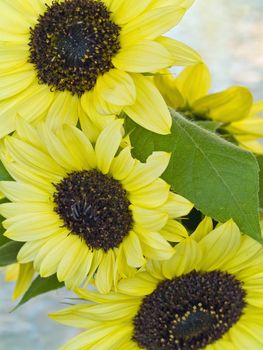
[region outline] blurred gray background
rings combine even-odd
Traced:
[[[263,84],[263,0],[197,0],[185,16],[179,26],[172,30],[169,34],[179,40],[183,41],[197,50],[208,64],[212,72],[213,78],[213,90],[220,90],[234,84],[239,85],[245,85],[252,90],[256,99],[263,99],[262,82]]]
[[[256,99],[263,99],[263,93],[262,89],[263,81],[263,0],[196,0],[195,4],[178,26],[168,34],[179,40],[183,41],[199,51],[209,65],[213,75],[213,91],[223,89],[232,84],[245,85],[253,91]],[[11,314],[9,312],[15,305],[11,300],[13,285],[4,283],[3,276],[0,272],[0,350],[54,350],[77,332],[70,328],[61,326],[48,319],[47,313],[62,307],[63,298],[70,295],[66,290],[61,290],[38,297]]]

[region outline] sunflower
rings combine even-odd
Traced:
[[[260,224],[262,236],[263,239],[263,214],[261,211],[260,214]]]
[[[170,132],[171,119],[165,102],[147,74],[174,65],[185,65],[200,61],[200,56],[185,44],[161,35],[178,23],[194,0],[62,0],[31,0],[27,1],[13,0],[0,0],[0,9],[3,14],[0,25],[1,54],[0,61],[0,111],[1,137],[15,130],[15,117],[17,113],[30,122],[44,116],[50,128],[55,128],[63,123],[76,124],[79,118],[82,128],[97,127],[99,131],[108,121],[123,110],[133,119],[144,127],[159,133],[166,134]]]
[[[32,263],[22,264],[15,263],[6,267],[5,272],[5,281],[8,282],[15,282],[15,286],[12,297],[14,301],[15,300],[25,293],[29,287],[32,282],[34,275],[34,270],[33,265]]]
[[[154,350],[158,349],[173,350],[196,350],[200,349],[213,350],[258,350],[263,348],[262,334],[263,330],[263,283],[262,279],[263,269],[263,250],[261,245],[249,237],[241,234],[237,226],[232,220],[216,228],[197,241],[190,237],[178,244],[174,255],[171,260],[160,264],[153,269],[154,275],[146,271],[140,271],[133,277],[120,281],[118,291],[103,296],[96,292],[82,289],[75,290],[80,298],[88,300],[88,304],[75,305],[52,314],[51,318],[64,324],[88,329],[63,346],[60,350],[106,350],[110,349],[127,350],[137,350],[141,349]]]
[[[174,218],[187,214],[194,206],[186,199],[169,191],[170,187],[166,182],[159,178],[169,163],[170,155],[165,152],[154,152],[143,164],[131,157],[130,146],[120,149],[122,138],[122,119],[117,119],[104,128],[93,147],[87,136],[76,127],[66,125],[55,134],[43,123],[36,129],[19,119],[17,129],[17,136],[6,136],[2,142],[0,151],[3,163],[15,181],[1,181],[0,188],[11,202],[0,205],[0,213],[7,219],[2,223],[6,229],[5,236],[13,240],[25,242],[18,254],[18,262],[23,263],[34,262],[35,268],[43,278],[57,273],[58,279],[65,282],[68,288],[73,288],[91,279],[96,271],[95,282],[98,289],[104,293],[109,291],[119,278],[131,275],[135,269],[145,265],[145,257],[158,260],[168,259],[173,253],[173,249],[160,231],[166,227],[163,235],[167,234],[167,225],[174,225]],[[175,233],[175,241],[179,239]]]
[[[155,75],[155,82],[168,105],[180,112],[185,116],[195,121],[213,121],[218,122],[218,132],[225,138],[238,144],[244,148],[263,155],[263,147],[260,138],[263,138],[263,118],[259,115],[263,113],[263,101],[253,103],[253,98],[251,93],[247,88],[239,86],[233,86],[221,92],[208,94],[211,83],[211,77],[207,66],[202,62],[186,68],[175,78],[167,70]]]

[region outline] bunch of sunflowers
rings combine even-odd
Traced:
[[[64,287],[76,294],[71,306],[49,315],[55,321],[84,330],[60,349],[67,350],[199,350],[263,350],[263,256],[260,211],[263,206],[263,192],[259,185],[263,177],[263,145],[259,142],[263,134],[263,102],[254,102],[250,91],[244,87],[234,86],[220,92],[209,94],[211,78],[208,68],[198,53],[183,43],[163,35],[179,22],[195,0],[0,0],[1,19],[0,24],[0,176],[1,206],[0,266],[6,266],[7,280],[16,279],[13,299],[21,297],[18,306],[41,293]],[[168,69],[174,66],[183,66],[181,73],[174,77]]]

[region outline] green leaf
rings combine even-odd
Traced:
[[[5,219],[4,217],[0,215],[0,246],[5,242],[12,241],[7,238],[3,236],[4,232],[5,232],[5,228],[3,227],[2,223]],[[2,198],[1,200],[0,198],[0,204],[5,203],[10,201],[6,198]]]
[[[13,180],[12,178],[5,168],[2,162],[0,160],[0,180],[2,181],[6,181]]]
[[[196,123],[196,124],[205,129],[211,131],[215,132],[218,128],[219,129],[222,124],[221,122],[211,121],[199,121],[194,123]]]
[[[0,247],[1,245],[2,238],[4,231],[5,233],[5,230],[2,224],[2,222],[6,219],[0,215]]]
[[[0,247],[9,242],[11,242],[13,241],[9,239],[2,234],[0,234]],[[1,260],[1,256],[0,258]]]
[[[59,282],[56,275],[52,275],[52,276],[45,278],[43,278],[39,276],[33,281],[29,288],[23,296],[19,303],[18,304],[12,311],[16,310],[19,307],[24,304],[31,299],[40,295],[48,292],[54,290],[64,287],[64,283],[63,282]]]
[[[220,222],[225,222],[232,217],[243,232],[260,241],[261,237],[258,209],[258,194],[259,190],[258,165],[255,157],[250,153],[224,140],[217,135],[204,129],[183,117],[178,113],[171,111],[173,120],[171,135],[159,135],[146,130],[136,124],[127,117],[126,122],[126,131],[130,133],[134,156],[143,161],[154,151],[166,151],[172,153],[169,165],[162,177],[171,185],[172,190],[193,202],[198,210]]]
[[[263,210],[263,156],[258,156],[257,158],[260,170],[259,177],[259,206],[262,212]]]
[[[13,241],[8,240],[7,242],[0,246],[0,266],[6,266],[13,263],[17,262],[17,260],[16,258],[18,253],[20,249],[23,245],[25,243]],[[1,239],[4,240],[4,238]]]
[[[4,217],[0,215],[0,247],[8,243],[13,242],[13,241],[2,235],[5,231],[4,227],[3,227],[2,223],[5,219]],[[6,181],[13,180],[3,165],[1,161],[0,162],[0,181]],[[5,261],[8,261],[8,257],[5,253],[0,250],[0,266],[4,266],[9,264],[10,263],[5,263]],[[14,243],[7,246],[8,251],[11,255],[10,251],[14,250],[15,253],[15,245]],[[0,204],[5,203],[9,201],[7,198],[4,198],[0,199]],[[10,260],[12,260],[11,264],[12,263],[16,261],[16,256],[12,258],[10,254]],[[2,261],[3,265],[1,265]],[[19,245],[21,246],[20,242]]]

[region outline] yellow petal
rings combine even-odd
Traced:
[[[41,176],[54,179],[62,177],[66,175],[65,170],[58,165],[47,153],[40,150],[32,146],[26,142],[24,142],[14,137],[6,137],[5,140],[6,149],[7,149],[12,157],[18,164],[21,163],[29,167],[32,167],[34,171],[39,173],[39,176]]]
[[[93,257],[92,262],[90,268],[90,269],[87,280],[85,284],[85,286],[87,286],[90,280],[93,278],[96,271],[98,267],[101,263],[104,255],[104,251],[101,249],[97,250],[94,250],[93,253]]]
[[[54,98],[53,102],[50,107],[45,118],[46,124],[50,129],[55,130],[61,127],[61,125],[66,124],[76,125],[78,120],[78,113],[80,106],[80,100],[78,96],[72,96],[71,92],[65,91],[54,92]]]
[[[154,79],[154,81],[157,87],[168,105],[169,106],[175,109],[181,108],[185,106],[185,99],[184,97],[176,86],[176,80],[173,76],[169,71],[170,70],[161,70],[160,72],[155,74]]]
[[[126,326],[122,325],[122,327],[115,332],[114,331],[114,336],[110,335],[105,337],[92,346],[91,345],[90,350],[101,350],[103,347],[103,350],[107,350],[118,349],[121,344],[126,343],[131,340],[133,331],[133,325]]]
[[[149,8],[156,8],[160,9],[163,7],[170,5],[176,5],[179,7],[183,7],[187,9],[188,8],[193,4],[195,0],[152,0],[151,5],[150,4]]]
[[[177,87],[181,93],[191,106],[193,102],[207,94],[211,84],[211,78],[210,73],[207,66],[203,63],[199,63],[192,66],[186,67],[178,76],[175,81]],[[196,108],[195,105],[194,103],[194,108]]]
[[[89,272],[93,257],[93,252],[88,249],[86,245],[82,242],[78,256],[78,265],[77,262],[72,270],[71,268],[70,275],[69,273],[65,282],[66,287],[70,289],[74,289],[78,286],[82,285],[84,283]]]
[[[100,171],[104,174],[108,174],[113,159],[120,145],[122,137],[122,120],[116,120],[111,123],[103,130],[99,136],[95,146],[95,150],[97,162],[97,165]]]
[[[258,264],[261,266],[260,258],[258,263],[258,257],[262,255],[261,252],[261,246],[258,242],[246,235],[242,235],[240,241],[240,246],[235,256],[230,260],[224,263],[224,267],[233,273],[237,272],[241,270],[242,276],[245,276],[247,273],[250,277],[252,272],[250,267],[252,266],[255,268]]]
[[[14,98],[8,99],[0,103],[0,137],[4,136],[15,130],[16,124],[16,119],[17,113],[26,120],[31,121],[35,119],[47,110],[53,99],[55,93],[51,93],[49,87],[45,85],[40,85],[34,82],[23,91]]]
[[[116,261],[114,269],[114,277],[113,275],[114,281],[113,280],[114,286],[115,291],[117,288],[118,281],[123,278],[127,278],[133,276],[136,271],[137,270],[129,265],[128,264],[127,259],[124,250],[124,244],[121,244],[115,251],[116,257]]]
[[[77,170],[76,167],[78,164],[76,157],[69,152],[68,145],[63,144],[62,140],[57,137],[45,124],[41,124],[39,129],[41,134],[41,136],[45,143],[47,149],[51,157],[63,168],[70,171]]]
[[[193,105],[194,110],[198,112],[207,114],[210,118],[219,121],[226,123],[237,121],[246,117],[249,112],[253,102],[253,98],[249,90],[243,87],[237,87],[232,87],[224,91],[206,96],[196,101]]]
[[[113,3],[111,1],[110,10],[113,11],[112,15],[114,19],[115,22],[120,25],[127,23],[144,11],[147,6],[151,3],[151,0],[146,0],[138,1],[134,2],[131,7],[131,5],[130,0],[124,0],[120,1],[118,0],[114,0]],[[114,2],[115,6],[112,6]],[[119,6],[116,5],[119,4]]]
[[[20,8],[21,11],[17,8],[13,2],[0,1],[0,12],[5,15],[1,17],[0,28],[4,30],[8,29],[8,31],[12,33],[23,34],[29,34],[29,28],[31,27],[32,23],[32,19],[27,14],[27,12],[23,13],[23,7]]]
[[[50,313],[49,316],[52,319],[56,320],[56,322],[58,322],[68,326],[82,328],[84,329],[87,328],[95,327],[99,325],[99,322],[91,319],[88,319],[86,314],[85,313],[86,309],[85,305],[81,304],[79,304],[63,309],[53,313]]]
[[[240,135],[242,138],[242,135],[247,135],[251,137],[251,138],[258,137],[263,137],[263,117],[256,117],[254,118],[246,118],[242,120],[235,122],[231,123],[227,129],[233,134],[236,135]]]
[[[133,191],[129,193],[129,199],[132,204],[146,208],[155,208],[163,204],[168,198],[169,193],[170,185],[165,182],[165,181],[161,179],[157,179],[148,185],[136,191]]]
[[[19,137],[19,139],[29,144],[42,151],[42,152],[46,152],[46,149],[42,140],[41,139],[37,130],[34,126],[27,121],[18,114],[16,117],[16,122],[15,124],[16,128],[16,132]]]
[[[28,48],[24,45],[21,44],[8,41],[2,41],[0,47],[0,73],[4,73],[10,70],[13,70],[24,65],[27,62],[28,58]]]
[[[16,281],[18,277],[19,271],[19,265],[18,263],[14,263],[10,265],[8,265],[5,269],[5,281],[8,282]]]
[[[254,153],[262,155],[263,153],[263,146],[261,140],[247,140],[242,137],[236,137],[237,140],[240,145],[241,146],[246,149]]]
[[[146,267],[145,267],[147,272],[149,272],[152,276],[158,280],[163,280],[164,277],[162,272],[162,268],[163,262],[161,261],[154,260],[148,259],[147,262]]]
[[[173,65],[180,66],[192,65],[198,63],[202,62],[202,58],[201,57],[197,52],[187,45],[183,43],[172,38],[162,36],[158,38],[157,37],[156,41],[164,46],[170,53],[172,57],[173,63]]]
[[[254,116],[260,114],[262,114],[263,110],[263,100],[259,101],[258,101],[254,103],[253,103],[252,107],[250,111],[250,116]]]
[[[103,294],[107,293],[111,290],[113,282],[113,274],[115,262],[115,258],[113,250],[112,249],[106,252],[105,254],[104,252],[102,260],[98,268],[97,273],[95,277],[95,283],[97,288],[99,292]]]
[[[157,231],[161,229],[166,223],[168,219],[168,215],[164,212],[161,212],[153,209],[149,209],[138,207],[139,206],[130,205],[130,209],[132,210],[132,214],[135,222],[139,225],[145,229],[150,230]]]
[[[95,121],[98,117],[99,121],[102,117],[102,115],[98,113],[97,108],[97,103],[95,101],[95,97],[94,90],[91,91],[88,91],[84,93],[81,97],[81,105],[84,112],[91,120],[91,121],[95,123]],[[107,119],[105,117],[105,115],[103,119]],[[97,87],[95,85],[95,87],[94,89]]]
[[[95,143],[102,128],[97,124],[99,123],[94,123],[88,116],[82,108],[83,107],[80,107],[79,112],[79,120],[81,128],[81,129],[86,136],[87,136],[90,141],[90,142]],[[109,117],[101,116],[103,117],[99,118],[105,121],[109,120]]]
[[[237,349],[248,350],[253,349],[258,350],[262,349],[263,345],[262,338],[261,339],[257,339],[256,337],[251,334],[247,333],[247,328],[243,326],[244,325],[240,322],[231,328],[229,332],[230,332],[229,336],[230,336],[232,341],[236,347]],[[250,328],[252,333],[253,333],[253,324],[252,325],[248,327]]]
[[[81,276],[83,280],[79,281],[79,276],[81,265],[83,253],[82,249],[83,243],[78,236],[72,235],[68,237],[68,246],[71,248],[66,251],[58,265],[57,274],[59,281],[65,281],[67,288],[72,289],[79,286],[80,283],[84,280],[85,276]],[[78,281],[78,284],[75,282]]]
[[[161,134],[169,134],[170,132],[172,121],[168,108],[160,93],[154,84],[152,80],[148,77],[137,74],[132,74],[132,76],[136,86],[137,94],[136,100],[134,104],[130,106],[126,106],[123,111],[128,114],[130,118],[140,125],[151,131]]]
[[[117,331],[119,328],[119,326],[106,327],[104,326],[94,328],[93,327],[87,331],[81,333],[77,336],[72,339],[66,344],[59,349],[62,350],[82,350],[90,348],[91,345],[96,341],[98,341],[107,335]]]
[[[15,289],[12,296],[13,300],[17,299],[18,298],[26,292],[29,287],[31,283],[35,272],[32,263],[29,263],[25,264],[19,264],[19,273],[15,288]]]
[[[9,72],[11,73],[0,74],[0,100],[2,100],[13,96],[21,92],[25,89],[32,83],[35,78],[35,73],[31,66],[29,64],[25,64],[22,68],[19,68],[15,71]]]
[[[122,46],[122,49],[118,53],[112,60],[113,63],[116,68],[130,72],[140,73],[141,72],[153,72],[172,65],[173,61],[171,55],[167,49],[161,44],[153,41],[147,40],[143,40],[138,43]]]
[[[0,189],[10,201],[22,201],[20,202],[28,201],[45,202],[49,199],[49,194],[45,192],[38,188],[31,185],[13,181],[1,181],[0,185]]]
[[[226,223],[219,226],[201,240],[199,243],[205,257],[201,263],[201,268],[207,271],[216,270],[214,269],[223,268],[225,263],[233,257],[234,257],[240,245],[240,239],[241,235],[239,229],[232,219],[226,222]]]
[[[28,202],[12,203],[13,202],[4,203],[0,204],[0,211],[1,215],[7,218],[12,217],[17,215],[30,214],[34,215],[35,214],[48,213],[53,210],[53,206],[49,203],[42,203],[32,202],[26,201]]]
[[[129,74],[123,71],[124,69],[120,67],[115,66],[120,69],[112,69],[108,72],[106,74],[102,75],[98,78],[96,88],[100,90],[100,93],[105,100],[110,104],[122,106],[127,105],[133,104],[135,100],[136,96],[136,89],[133,80]],[[117,57],[120,55],[118,53]]]
[[[112,13],[115,13],[121,5],[123,1],[124,0],[103,0],[103,1],[105,4],[109,9]]]
[[[6,229],[5,236],[11,239],[19,241],[38,240],[49,236],[57,232],[57,231],[61,225],[61,223],[55,213],[42,213],[37,215],[27,214],[19,215],[6,219],[3,223],[3,225]]]
[[[193,207],[193,203],[192,203],[185,198],[179,195],[172,192],[170,192],[167,200],[159,209],[164,212],[168,214],[170,218],[175,218],[180,217],[186,215],[191,211]]]
[[[175,248],[175,252],[171,259],[168,260],[163,263],[163,273],[167,278],[171,279],[176,276],[180,276],[189,272],[195,269],[198,269],[199,264],[202,259],[202,253],[200,248],[196,242],[190,238],[186,238],[183,242],[179,243]]]
[[[135,163],[135,159],[132,157],[130,147],[128,146],[123,149],[118,155],[118,156],[113,159],[111,164],[110,171],[113,177],[117,180],[121,180],[125,178],[129,175],[133,168]]]
[[[163,6],[161,10],[158,8],[147,11],[138,16],[133,20],[126,24],[123,28],[121,34],[124,40],[128,42],[132,42],[133,40],[154,39],[159,36],[168,31],[173,27],[180,21],[184,14],[186,10],[185,8],[178,8],[178,5]]]
[[[16,43],[20,45],[25,45],[25,43],[27,43],[29,39],[29,37],[28,33],[22,34],[22,33],[20,34],[8,32],[0,28],[0,41],[7,42],[9,41],[10,42]]]
[[[186,238],[188,237],[188,233],[184,226],[180,223],[178,221],[172,220],[168,220],[167,224],[166,224],[160,232],[163,237],[167,240],[171,242],[180,242]]]
[[[138,302],[135,300],[132,301],[130,297],[130,300],[116,300],[114,303],[110,302],[101,304],[89,305],[82,304],[82,310],[80,309],[80,313],[86,314],[86,317],[94,320],[95,321],[99,321],[103,322],[112,321],[116,320],[120,322],[131,319],[132,315],[133,315],[136,308],[138,308]]]
[[[238,350],[240,349],[236,348],[234,344],[230,341],[226,340],[222,338],[221,339],[216,341],[215,343],[211,344],[206,347],[206,350],[220,350],[224,349],[231,350]]]
[[[65,125],[61,127],[57,133],[57,134],[61,140],[62,138],[65,145],[71,145],[68,148],[71,154],[77,158],[80,168],[80,169],[84,169],[88,170],[96,167],[96,157],[95,152],[92,145],[90,141],[84,134],[84,133],[77,128],[69,125]]]
[[[17,257],[17,261],[22,264],[28,263],[34,260],[39,250],[48,239],[46,238],[47,239],[42,239],[33,241],[29,241],[24,244],[18,253]]]
[[[42,190],[50,195],[54,192],[54,187],[52,184],[52,180],[50,179],[44,178],[39,176],[39,172],[35,171],[36,170],[31,167],[26,166],[22,164],[17,165],[19,164],[16,163],[8,162],[2,158],[2,162],[3,162],[5,167],[8,171],[12,178],[13,178],[19,182],[25,183],[35,187],[36,186]],[[47,176],[48,175],[42,172],[42,174],[46,175]]]
[[[49,0],[45,1],[39,0],[27,0],[26,2],[22,0],[14,0],[13,2],[12,0],[12,5],[23,14],[27,14],[33,17],[40,16],[38,15],[45,11],[45,8],[46,10],[45,4],[49,4],[53,1]]]
[[[114,292],[111,292],[107,294],[102,294],[95,291],[84,288],[76,288],[74,292],[81,298],[84,299],[97,303],[102,304],[106,304],[111,303],[115,304],[117,302],[123,301],[128,302],[132,299],[131,297],[127,295]]]
[[[191,234],[191,238],[195,239],[198,242],[203,238],[210,232],[213,230],[213,222],[212,218],[206,216],[197,227],[193,233]]]
[[[118,348],[118,350],[142,350],[139,347],[134,341],[130,340],[130,342],[126,343]]]
[[[150,184],[158,178],[164,171],[168,165],[170,158],[170,154],[165,152],[152,152],[154,153],[147,158],[146,163],[142,163],[138,162],[133,169],[126,178],[122,180],[125,189],[130,192],[137,191],[146,186]]]
[[[86,103],[84,99],[82,105],[84,109],[89,115],[91,119],[95,122],[97,118],[101,118],[101,116],[111,116],[120,114],[122,109],[122,105],[116,105],[112,102],[108,102],[102,95],[105,87],[107,92],[107,85],[100,84],[104,81],[102,79],[98,79],[96,84],[93,90],[87,92],[82,96],[86,97]],[[116,90],[121,86],[118,84],[117,89],[113,92],[116,94]],[[107,98],[109,99],[110,94],[107,94]],[[124,93],[123,96],[129,96]],[[114,100],[116,95],[115,95],[113,96]],[[117,99],[119,97],[116,97],[116,101]]]
[[[132,231],[130,231],[128,235],[124,240],[123,242],[124,250],[128,264],[133,267],[140,267],[144,265],[145,263],[145,259],[144,259],[142,250],[138,236]]]
[[[158,281],[149,274],[150,273],[144,272],[139,272],[133,277],[125,280],[125,279],[120,281],[118,285],[118,291],[124,294],[134,296],[144,296],[150,294],[156,288]]]
[[[52,275],[57,272],[58,266],[68,248],[71,244],[71,239],[68,239],[68,232],[59,232],[56,236],[48,238],[48,240],[39,251],[34,260],[34,264],[37,269],[42,277],[47,277]]]
[[[170,258],[171,258],[174,253],[174,250],[170,244],[164,239],[160,233],[156,232],[141,232],[137,231],[138,234],[144,254],[147,258],[155,260],[166,260]]]

